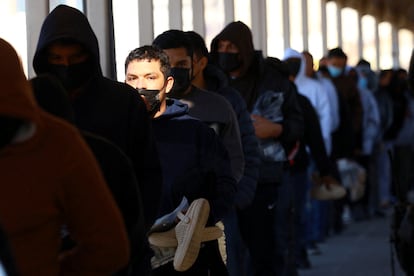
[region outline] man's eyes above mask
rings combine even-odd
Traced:
[[[126,80],[129,81],[133,81],[137,79],[137,76],[127,76]]]
[[[142,78],[149,81],[153,81],[158,79],[158,76],[156,75],[147,75]],[[126,81],[135,81],[141,78],[137,76],[127,76]]]
[[[62,57],[64,56],[51,54],[48,57],[48,61],[53,63],[57,63],[62,62],[66,60],[70,60],[66,57]]]
[[[191,65],[189,61],[185,60],[181,61],[180,61],[176,63],[174,67],[179,68],[190,69]]]
[[[146,76],[146,79],[149,80],[156,80],[157,78],[157,76],[155,75],[150,75]]]
[[[225,52],[234,53],[238,53],[238,48],[232,43],[224,42],[220,42],[218,45],[218,49],[217,47],[218,52]]]
[[[83,52],[79,53],[67,56],[58,54],[49,54],[48,57],[48,61],[52,63],[58,63],[65,62],[69,62],[69,64],[74,64],[83,62],[87,60],[88,59],[88,55]]]

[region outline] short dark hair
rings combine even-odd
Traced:
[[[330,58],[336,57],[337,58],[343,58],[347,59],[347,55],[344,52],[340,47],[336,47],[338,48],[334,48],[328,51],[327,57]]]
[[[364,59],[360,59],[357,64],[357,66],[366,66],[370,68],[371,66],[371,65],[368,61]]]
[[[207,50],[206,44],[204,39],[201,35],[194,31],[187,31],[185,33],[189,39],[193,47],[194,54],[198,57],[208,57],[209,55],[208,48]]]
[[[193,53],[193,48],[192,44],[187,36],[184,31],[172,29],[164,32],[157,36],[154,40],[152,44],[164,50],[164,49],[185,48],[188,56],[192,59]]]
[[[127,70],[127,66],[128,68],[129,63],[135,60],[142,61],[140,60],[145,60],[152,61],[150,60],[160,61],[160,65],[161,65],[160,69],[166,79],[170,74],[170,65],[169,61],[168,56],[162,49],[153,45],[146,45],[141,47],[140,47],[133,50],[129,53],[125,61],[125,73]]]

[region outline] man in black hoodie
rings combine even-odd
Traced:
[[[126,76],[126,83],[137,89],[138,93],[143,96],[149,111],[153,116],[154,131],[159,151],[164,177],[160,217],[171,213],[178,206],[184,195],[189,204],[199,198],[204,198],[209,201],[211,209],[207,225],[212,226],[219,221],[231,210],[236,187],[236,182],[232,174],[230,160],[226,149],[217,134],[209,127],[199,120],[189,116],[188,106],[176,99],[167,98],[171,91],[175,80],[170,76],[170,66],[167,54],[157,47],[151,46],[143,46],[130,52],[125,62]],[[219,253],[217,240],[204,242],[195,261],[188,270],[175,259],[174,264],[165,262],[153,261],[154,275],[227,275],[226,269]],[[156,224],[164,227],[171,228],[171,224],[161,218]]]
[[[144,256],[145,246],[147,244],[142,206],[142,196],[139,190],[135,174],[130,160],[118,147],[106,139],[97,135],[84,131],[80,131],[83,137],[92,151],[97,161],[116,203],[121,212],[130,243],[131,255],[136,258],[142,266],[145,266]],[[35,98],[40,107],[46,111],[73,124],[74,122],[74,114],[67,95],[64,89],[56,78],[49,74],[43,74],[29,80],[32,85]],[[65,235],[63,238],[62,250],[68,250],[73,246],[73,242],[69,235]],[[124,276],[129,275],[133,268],[132,261],[130,265],[117,272],[114,276]]]
[[[245,209],[240,224],[246,223],[251,227],[240,227],[246,230],[243,236],[249,249],[252,260],[255,275],[276,275],[278,257],[276,250],[275,232],[276,208],[278,193],[278,188],[282,180],[284,167],[287,163],[289,153],[293,147],[303,134],[303,120],[300,106],[297,102],[295,87],[281,71],[281,62],[273,58],[265,59],[260,51],[254,51],[252,34],[250,29],[243,23],[239,21],[230,23],[213,39],[210,52],[212,61],[221,67],[227,74],[230,81],[230,85],[238,90],[246,102],[248,110],[252,115],[256,135],[259,139],[261,150],[261,161],[260,172],[255,197],[251,206]]]
[[[136,91],[127,85],[104,77],[102,73],[99,61],[99,48],[97,39],[86,17],[80,11],[65,5],[59,5],[47,16],[42,26],[33,62],[34,69],[37,74],[50,73],[56,76],[61,82],[68,92],[75,115],[75,123],[79,128],[99,135],[111,141],[116,145],[131,159],[143,197],[143,201],[146,229],[147,231],[154,221],[159,207],[162,179],[159,159],[152,131],[151,123],[147,114],[146,106]]]

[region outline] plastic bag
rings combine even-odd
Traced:
[[[349,190],[350,196],[350,200],[353,202],[358,201],[364,195],[365,191],[366,170],[360,165],[356,162],[352,160],[343,158],[345,159],[339,159],[337,162],[338,169],[340,173],[342,185]]]

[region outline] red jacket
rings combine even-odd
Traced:
[[[67,123],[43,112],[35,103],[29,83],[26,79],[16,52],[8,43],[0,39],[0,111],[0,115],[23,119],[34,128],[33,134],[19,142],[15,141],[0,149],[0,222],[8,236],[18,269],[22,275],[109,275],[125,265],[129,256],[127,236],[120,213],[109,191],[93,155],[75,128]],[[66,225],[77,245],[74,250],[59,256],[62,225]]]

